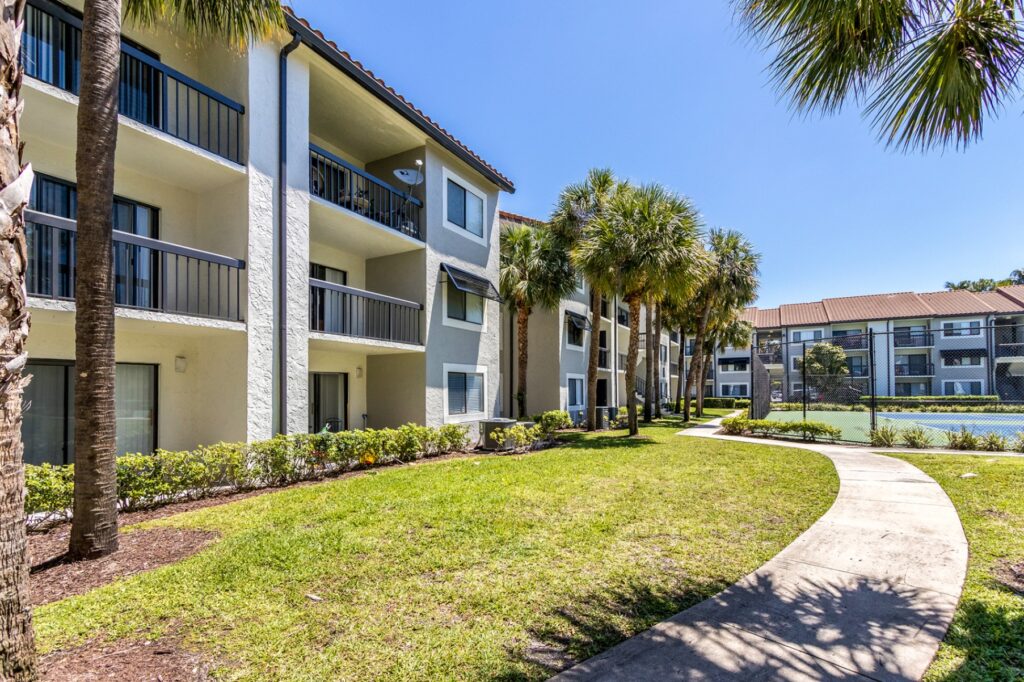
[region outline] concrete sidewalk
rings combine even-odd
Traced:
[[[840,491],[832,508],[776,557],[725,591],[553,678],[561,682],[592,680],[827,680],[866,678],[880,680],[918,680],[923,675],[948,627],[958,601],[966,571],[968,549],[961,525],[952,503],[938,484],[918,469],[902,461],[861,448],[797,443],[783,445],[814,450],[832,459],[841,481]],[[762,439],[717,436],[718,420],[680,433],[687,437],[710,437],[772,446]]]

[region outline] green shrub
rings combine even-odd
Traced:
[[[26,492],[25,511],[27,515],[42,515],[41,523],[68,518],[73,502],[74,474],[74,465],[62,466],[52,466],[48,464],[25,466]]]
[[[738,407],[736,403],[737,401],[735,398],[727,397],[718,398],[714,397],[705,397],[703,401],[703,406],[706,408],[721,409],[733,409]]]
[[[1011,445],[1012,451],[1020,453],[1024,453],[1024,432],[1020,432],[1014,439]]]
[[[733,417],[723,419],[721,423],[723,431],[729,435],[741,435],[749,429],[751,420],[743,417]]]
[[[749,408],[751,403],[749,399],[736,399],[734,404],[735,408],[740,409]]]
[[[765,437],[778,433],[782,430],[784,423],[779,421],[766,419],[748,420],[748,428],[753,434]]]
[[[803,440],[811,442],[815,442],[820,439],[832,442],[839,440],[842,436],[842,430],[838,427],[821,422],[810,420],[805,421],[787,422],[779,422],[780,426],[777,433],[792,434],[797,435]]]
[[[996,452],[1000,452],[1008,450],[1010,446],[1009,440],[1006,437],[994,432],[990,432],[980,439],[980,449],[985,451]]]
[[[899,431],[896,427],[883,425],[871,431],[870,436],[870,444],[875,447],[895,448],[898,443],[900,435]]]
[[[572,428],[573,424],[572,420],[568,412],[561,410],[552,410],[543,413],[534,419],[543,438],[550,439],[557,430]]]
[[[946,434],[947,440],[947,445],[950,449],[961,450],[979,450],[979,442],[978,437],[964,427],[958,432],[949,432]]]
[[[520,423],[507,427],[494,429],[491,436],[495,442],[504,443],[508,451],[519,453],[528,451],[537,445],[542,439],[542,431],[540,426],[536,424],[530,427]]]
[[[918,449],[930,447],[932,445],[931,440],[925,428],[921,426],[913,426],[902,429],[901,436],[902,445],[911,448]]]

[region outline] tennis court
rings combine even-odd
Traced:
[[[878,426],[892,426],[900,429],[919,425],[926,429],[935,445],[946,445],[946,433],[964,428],[978,435],[994,433],[1013,439],[1018,433],[1024,433],[1024,414],[990,413],[912,412],[878,412]],[[807,420],[823,422],[842,429],[842,441],[870,443],[870,412],[838,411],[822,411],[808,410]],[[771,411],[767,418],[786,422],[802,421],[804,412],[798,411]]]

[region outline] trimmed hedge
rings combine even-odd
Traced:
[[[879,397],[878,406],[879,411],[898,413],[908,412],[931,413],[993,413],[1024,414],[1024,404],[984,403],[979,404],[975,401],[967,401],[973,404],[954,404],[950,401],[918,402],[911,400],[907,402],[901,398],[883,400]],[[866,412],[871,408],[868,404],[855,403],[851,404],[835,403],[820,403],[808,402],[807,411]],[[772,409],[782,411],[802,411],[804,405],[800,402],[773,403]]]
[[[340,474],[352,470],[437,456],[465,449],[469,444],[466,426],[449,424],[434,428],[408,424],[396,429],[388,429],[296,434],[248,443],[221,443],[178,452],[159,450],[151,455],[131,454],[119,457],[116,464],[119,507],[123,512],[160,506],[175,501],[200,499],[220,493],[278,486]],[[73,498],[73,466],[44,466],[26,465],[26,514],[35,517],[32,526],[68,518]],[[549,418],[547,425],[560,423],[556,418]]]
[[[746,433],[762,437],[794,435],[806,441],[813,442],[822,439],[833,442],[841,438],[842,432],[840,428],[825,423],[808,420],[804,421],[788,422],[766,419],[749,419],[742,417],[735,417],[722,420],[722,426],[726,433],[732,435],[742,435]]]

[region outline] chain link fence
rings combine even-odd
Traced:
[[[1024,438],[1024,325],[1011,324],[984,326],[976,321],[942,322],[936,329],[921,325],[898,326],[882,331],[859,329],[833,330],[829,337],[824,330],[794,331],[790,338],[754,348],[751,355],[751,418],[789,421],[811,420],[826,423],[842,430],[842,441],[913,447],[958,447],[962,449],[1009,449]]]

